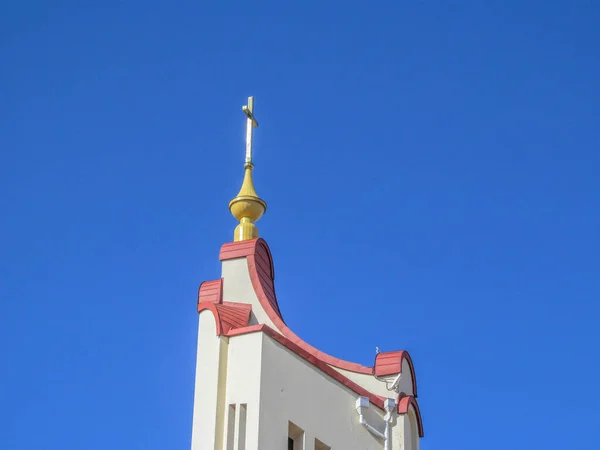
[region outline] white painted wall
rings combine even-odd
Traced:
[[[246,257],[236,258],[237,259],[226,260],[222,262],[223,293],[223,300],[226,301],[245,303],[252,305],[252,311],[249,323],[250,325],[261,324],[265,324],[278,331],[276,327],[266,313],[260,303],[252,285],[249,273],[248,265]]]
[[[413,379],[411,371],[410,366],[405,358],[402,363],[402,376],[400,382],[400,391],[408,395],[414,395],[413,384]]]
[[[359,385],[373,393],[386,397],[392,396],[386,386],[391,386],[397,375],[398,374],[384,377],[380,380],[369,374],[365,374],[353,372],[333,366],[331,367]],[[410,368],[410,366],[406,359],[403,359],[402,366],[402,376],[400,382],[400,391],[408,395],[414,395],[412,374]]]
[[[246,429],[245,450],[258,450],[259,430],[259,411],[261,407],[260,385],[261,377],[262,342],[263,333],[259,332],[229,338],[228,371],[226,397],[226,405],[236,404],[238,409],[240,404],[246,404]]]
[[[399,416],[398,425],[403,431],[403,437],[401,449],[404,450],[419,450],[420,446],[420,438],[418,432],[418,425],[413,406],[411,406],[408,413],[403,415]]]
[[[383,442],[373,436],[359,423],[355,407],[357,395],[269,337],[263,334],[260,405],[259,448],[263,450],[286,448],[288,420],[305,430],[306,450],[313,450],[315,437],[334,449],[353,450],[382,450]],[[366,419],[383,432],[383,411],[371,405]],[[393,426],[392,431],[397,443],[402,440],[403,428]],[[396,443],[394,450],[401,449]]]
[[[262,332],[258,332],[226,338],[217,337],[214,317],[210,311],[203,311],[200,315],[200,322],[192,444],[192,450],[233,449],[256,450],[287,449],[288,421],[292,422],[305,431],[305,450],[313,450],[315,437],[334,449],[355,450],[382,450],[383,442],[370,434],[358,421],[355,404],[358,395],[321,371]],[[410,446],[411,433],[416,433],[416,422],[411,426],[408,415],[400,416],[396,415],[392,427],[392,450],[419,450]],[[235,404],[237,420],[242,404],[246,405],[246,424],[244,446],[239,445],[239,425],[233,437],[235,445],[228,446],[229,406]],[[384,427],[383,418],[384,412],[372,405],[367,414],[368,421],[382,431]]]
[[[260,394],[262,339],[263,333],[255,333],[228,338],[216,336],[216,323],[211,311],[201,311],[199,321],[198,346],[192,439],[192,450],[207,450],[231,448],[249,450],[258,449],[258,433]],[[238,441],[241,404],[246,405],[245,447],[237,444],[229,447],[228,439],[232,438],[228,433],[230,419],[230,405],[235,405],[235,432],[233,440]]]
[[[385,382],[379,380],[372,375],[353,372],[333,366],[331,367],[339,372],[362,387],[375,394],[386,397],[394,397],[393,393],[387,390]],[[394,376],[384,378],[390,381],[388,384],[390,387],[396,376]]]
[[[197,354],[192,437],[192,450],[214,449],[217,429],[216,418],[219,377],[220,340],[216,335],[216,322],[211,311],[202,311],[199,315],[198,347]]]

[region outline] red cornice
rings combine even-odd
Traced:
[[[400,394],[398,401],[398,414],[407,414],[411,405],[414,409],[416,418],[420,437],[424,437],[424,433],[421,415],[417,400],[414,396]]]

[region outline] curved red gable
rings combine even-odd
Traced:
[[[418,403],[414,396],[406,395],[401,394],[398,399],[398,414],[407,414],[411,405],[414,408],[420,437],[424,437],[424,433],[421,415]]]
[[[222,279],[218,280],[208,281],[201,283],[198,293],[198,302],[205,302],[222,303]]]
[[[375,376],[385,376],[402,373],[403,360],[406,360],[409,366],[411,374],[414,396],[417,397],[417,388],[415,372],[412,360],[408,352],[404,350],[399,351],[385,352],[378,353],[375,358],[374,370],[373,372]]]

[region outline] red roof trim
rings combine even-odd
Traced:
[[[290,340],[267,325],[263,324],[259,324],[231,330],[225,333],[225,336],[232,337],[257,332],[262,332],[319,369],[360,396],[368,397],[371,403],[381,409],[384,409],[384,398],[370,392],[332,368],[324,361]]]
[[[249,256],[249,255],[254,254],[256,245],[259,239],[253,239],[244,241],[232,242],[224,244],[221,248],[219,257],[221,261],[226,260]]]
[[[218,280],[208,281],[203,282],[200,286],[198,292],[198,302],[205,302],[222,303],[222,293],[223,279]]]
[[[236,242],[224,244],[221,249],[220,256],[221,261],[235,258],[246,257],[252,284],[256,294],[262,306],[271,320],[282,334],[292,342],[311,355],[332,366],[357,373],[372,374],[373,368],[354,363],[337,358],[320,351],[304,341],[289,329],[281,316],[272,284],[274,273],[272,256],[266,241],[259,238],[253,240]],[[266,282],[259,274],[259,267],[262,267],[265,261],[261,258],[264,254],[268,257],[269,266],[267,272],[272,274],[271,283]]]
[[[424,433],[421,415],[417,400],[414,396],[407,395],[403,396],[401,395],[398,399],[398,414],[407,414],[411,405],[414,409],[416,418],[420,437],[424,437]]]
[[[417,386],[414,366],[410,354],[404,350],[388,352],[382,352],[376,355],[374,366],[374,376],[385,376],[400,373],[402,373],[403,360],[406,360],[410,369],[413,388],[413,395],[417,398]]]
[[[232,330],[241,328],[247,326],[250,318],[251,309],[251,305],[247,304],[230,302],[224,302],[221,304],[210,302],[198,302],[198,313],[207,310],[212,311],[216,324],[216,332],[217,336],[224,335]]]

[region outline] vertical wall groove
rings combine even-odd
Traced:
[[[217,403],[216,416],[216,427],[215,450],[222,450],[224,447],[225,420],[226,408],[225,399],[226,395],[227,373],[228,349],[228,338],[219,337],[219,355],[218,378]]]
[[[234,450],[235,434],[235,430],[236,408],[235,404],[231,404],[228,409],[227,426],[226,446],[226,450]]]
[[[239,409],[238,432],[238,445],[237,450],[245,450],[246,446],[246,426],[247,408],[247,404],[241,404]]]

